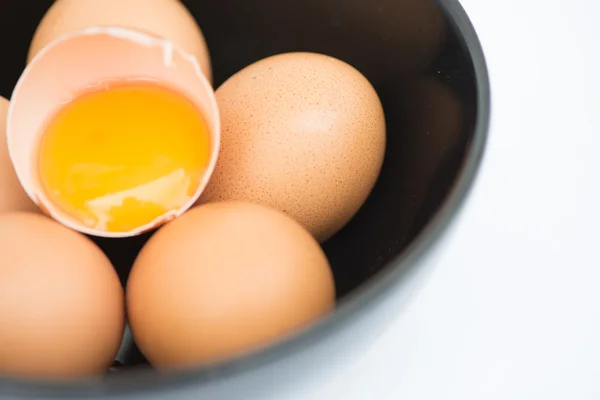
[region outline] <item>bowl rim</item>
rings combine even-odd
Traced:
[[[448,21],[463,38],[463,44],[470,56],[475,74],[477,94],[477,115],[473,138],[462,169],[444,203],[413,242],[400,254],[388,264],[394,267],[385,269],[370,279],[349,295],[348,299],[341,303],[333,314],[301,333],[285,339],[274,345],[245,356],[216,365],[201,367],[176,374],[162,376],[132,385],[128,380],[117,379],[112,386],[105,380],[68,383],[46,383],[16,379],[0,378],[0,393],[15,396],[55,397],[64,396],[80,398],[108,398],[115,396],[154,394],[175,389],[181,390],[223,380],[269,364],[289,356],[303,352],[344,328],[355,316],[384,301],[399,289],[405,288],[409,280],[405,278],[414,272],[433,247],[437,244],[461,210],[475,183],[483,157],[489,131],[491,116],[491,95],[488,71],[483,50],[475,29],[459,0],[432,0],[442,9]]]

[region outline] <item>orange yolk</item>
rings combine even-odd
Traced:
[[[122,84],[83,94],[65,106],[50,123],[42,140],[39,156],[39,176],[47,197],[54,205],[90,228],[110,232],[127,232],[145,225],[167,213],[180,208],[190,201],[200,184],[211,157],[208,127],[198,109],[185,97],[167,88],[146,82]]]

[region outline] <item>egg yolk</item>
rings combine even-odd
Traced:
[[[84,93],[66,105],[50,123],[42,139],[39,155],[39,177],[49,201],[54,205],[90,228],[110,232],[127,232],[145,225],[170,211],[177,210],[189,202],[198,188],[210,161],[210,140],[208,127],[198,109],[185,97],[176,92],[152,83],[127,83]]]

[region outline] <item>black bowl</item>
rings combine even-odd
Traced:
[[[368,201],[353,220],[324,246],[334,271],[340,305],[333,315],[302,333],[262,351],[227,363],[171,375],[158,374],[145,366],[145,361],[127,336],[112,372],[100,380],[62,384],[20,381],[8,379],[0,380],[0,394],[26,397],[117,397],[221,399],[276,398],[278,388],[289,383],[310,382],[310,376],[352,351],[357,351],[397,313],[412,277],[426,265],[427,257],[463,203],[474,180],[486,139],[490,112],[488,79],[483,54],[472,26],[457,0],[312,0],[292,1],[270,0],[188,0],[184,2],[197,19],[208,41],[213,61],[215,87],[239,70],[255,61],[278,53],[294,51],[320,52],[342,59],[359,69],[374,85],[384,105],[388,130],[386,159],[380,178]],[[3,51],[0,95],[8,98],[22,70],[32,34],[52,0],[4,0],[0,6],[0,35],[9,39]],[[119,241],[95,239],[112,260],[124,283],[135,256],[150,235]]]

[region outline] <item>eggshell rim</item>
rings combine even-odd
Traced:
[[[171,41],[160,37],[154,36],[138,30],[116,26],[92,26],[79,30],[61,35],[49,43],[38,52],[25,68],[11,94],[6,123],[6,139],[9,157],[21,186],[33,202],[52,218],[71,229],[86,234],[98,237],[115,238],[123,238],[137,236],[154,229],[180,216],[192,207],[198,200],[208,184],[215,168],[220,150],[221,140],[221,126],[220,115],[214,89],[202,71],[195,56],[185,51]],[[173,52],[177,52],[183,59],[191,64],[202,85],[202,89],[207,92],[210,109],[209,113],[210,121],[206,120],[211,130],[211,159],[198,188],[188,202],[180,208],[161,215],[145,225],[123,232],[111,232],[90,228],[85,225],[60,216],[62,213],[56,211],[56,207],[47,199],[43,193],[38,194],[32,182],[25,183],[20,172],[21,168],[15,162],[13,143],[12,121],[14,112],[13,106],[16,102],[21,87],[38,61],[54,48],[63,42],[75,37],[101,35],[130,41],[140,46],[151,47],[155,46],[162,48],[165,66],[169,67]]]

